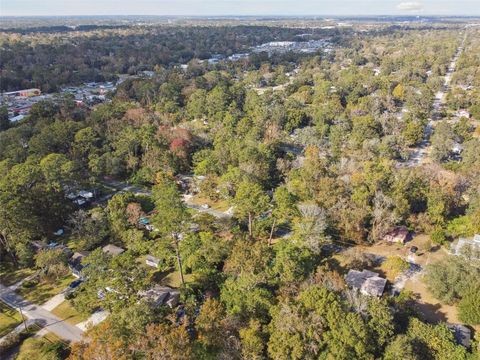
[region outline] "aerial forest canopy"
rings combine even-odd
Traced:
[[[352,27],[331,29],[270,26],[132,26],[47,32],[1,33],[1,91],[13,91],[33,87],[54,95],[33,105],[23,119],[11,123],[6,105],[0,111],[0,284],[12,285],[21,272],[31,275],[17,291],[33,303],[46,286],[66,286],[78,263],[71,262],[72,253],[82,254],[80,281],[64,298],[69,311],[83,321],[100,309],[109,314],[105,320],[83,333],[84,338],[69,348],[41,346],[46,359],[294,359],[430,359],[434,360],[479,359],[480,353],[478,334],[463,345],[447,323],[461,323],[474,334],[480,330],[480,256],[474,247],[455,255],[452,244],[480,233],[480,29],[459,24],[392,26],[380,23],[364,27],[361,22]],[[61,90],[65,86],[120,80],[100,104],[88,104]],[[348,281],[351,271],[375,273],[385,287],[377,297],[360,290]],[[316,51],[252,50],[267,42],[272,47],[287,47],[289,42],[326,41]],[[415,246],[386,243],[397,229],[409,234]],[[170,293],[154,306],[144,299],[160,288]],[[441,93],[445,103],[435,100]]]

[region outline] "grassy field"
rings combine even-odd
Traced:
[[[16,360],[48,360],[62,358],[66,355],[62,350],[56,346],[63,344],[63,341],[53,334],[49,332],[41,338],[31,337],[25,340],[20,347],[19,352],[17,355]]]
[[[194,195],[190,200],[191,203],[201,206],[201,205],[208,204],[211,209],[223,212],[227,211],[230,207],[227,201],[225,200],[213,201],[205,197],[203,197],[199,195]]]
[[[42,304],[44,303],[54,296],[58,294],[68,286],[75,278],[69,275],[53,282],[42,281],[35,285],[30,288],[20,287],[17,292],[26,299],[33,303],[38,304]]]
[[[8,306],[2,302],[0,302],[0,337],[4,336],[14,329],[15,327],[21,323],[21,316],[18,311]]]
[[[79,323],[88,319],[88,317],[80,313],[74,309],[69,300],[65,300],[65,301],[51,311],[55,315],[64,320],[68,323],[75,325]]]
[[[165,286],[169,286],[174,288],[178,288],[182,285],[179,271],[171,269],[173,270],[161,272],[161,271],[154,272],[152,275],[152,281]],[[184,274],[185,283],[189,283],[195,281],[195,274]]]

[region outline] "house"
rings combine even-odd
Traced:
[[[45,242],[37,241],[33,241],[32,240],[31,245],[34,249],[36,253],[37,252],[41,250],[43,250],[47,248],[47,244],[43,243]]]
[[[72,201],[75,205],[82,206],[86,204],[91,201],[94,197],[94,196],[93,192],[84,190],[81,190],[77,192],[67,192],[66,197]]]
[[[138,294],[149,303],[154,307],[162,305],[166,305],[172,308],[178,305],[179,300],[180,296],[180,292],[177,290],[169,287],[163,286],[157,284],[153,287],[149,289],[144,291],[140,291]]]
[[[455,115],[460,118],[464,117],[468,119],[472,116],[471,115],[467,110],[461,109],[457,111]]]
[[[71,270],[73,276],[77,277],[78,278],[82,278],[82,270],[89,264],[83,264],[83,259],[87,257],[90,253],[91,252],[85,251],[79,251],[74,253],[68,262],[69,269]]]
[[[159,264],[160,264],[161,260],[151,255],[147,255],[146,257],[146,261],[145,261],[147,265],[152,266],[150,267],[158,268]]]
[[[452,243],[451,248],[451,253],[457,256],[461,255],[463,256],[467,255],[474,259],[480,259],[480,234],[476,234],[473,238],[469,239],[465,238],[459,238],[457,242]]]
[[[410,233],[406,227],[404,226],[399,226],[397,227],[396,227],[385,235],[383,239],[384,241],[394,243],[398,243],[405,244],[409,239],[410,241]]]
[[[103,252],[112,256],[116,256],[119,255],[124,252],[124,249],[119,247],[112,244],[105,245],[102,249]]]
[[[472,334],[471,330],[467,327],[463,325],[459,324],[452,324],[446,326],[453,332],[454,336],[455,339],[458,344],[464,346],[465,348],[469,348],[471,344]]]
[[[378,273],[366,270],[360,271],[354,270],[350,270],[345,278],[346,282],[351,288],[359,290],[362,294],[372,296],[381,297],[385,289],[386,283],[386,279],[380,277]]]

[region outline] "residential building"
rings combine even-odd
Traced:
[[[398,226],[393,229],[386,234],[383,238],[384,241],[389,242],[405,244],[409,239],[410,241],[410,233],[408,229],[404,226]]]
[[[147,301],[151,305],[155,307],[162,305],[166,305],[172,308],[178,305],[179,300],[180,296],[180,292],[178,290],[165,286],[157,285],[147,290],[139,292],[139,295]]]
[[[146,261],[145,261],[147,265],[156,268],[158,268],[159,264],[160,264],[161,260],[151,255],[147,255],[146,257]]]
[[[105,245],[102,249],[103,252],[112,256],[116,256],[122,254],[124,251],[124,249],[115,245],[111,244]]]
[[[475,259],[480,259],[480,234],[476,234],[473,238],[459,238],[457,242],[452,243],[451,248],[451,253],[457,256],[461,255]]]
[[[387,280],[380,277],[378,273],[366,270],[360,271],[354,270],[350,270],[345,278],[346,282],[351,288],[359,290],[362,294],[366,295],[379,297],[383,295],[385,288]]]

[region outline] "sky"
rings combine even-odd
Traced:
[[[0,0],[0,16],[65,15],[194,15],[200,16],[213,15],[375,15],[480,15],[480,0]]]

